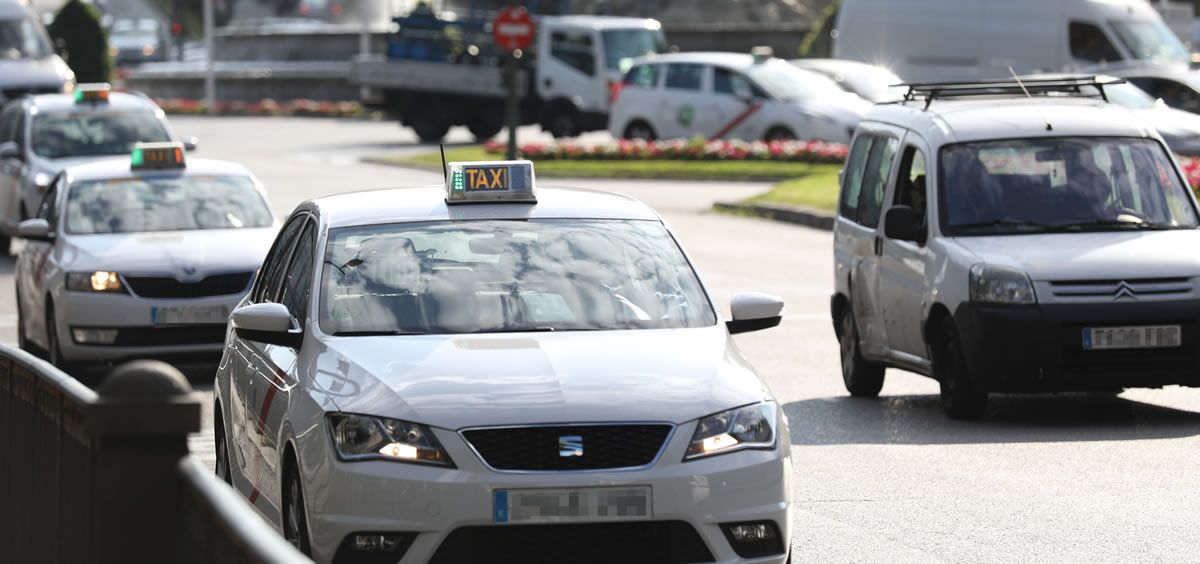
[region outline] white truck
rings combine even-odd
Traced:
[[[504,80],[503,57],[492,40],[489,18],[445,21],[431,14],[414,14],[394,19],[400,28],[388,39],[388,53],[354,61],[351,81],[370,89],[369,101],[414,130],[423,142],[439,142],[453,125],[466,125],[479,141],[493,137],[504,127],[504,104],[507,93]],[[596,16],[544,16],[535,18],[536,33],[534,42],[521,58],[524,80],[519,84],[521,124],[537,124],[558,138],[606,128],[611,93],[634,58],[652,53],[666,52],[667,45],[659,22],[651,19]]]

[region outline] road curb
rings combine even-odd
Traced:
[[[782,222],[828,231],[832,231],[835,220],[835,216],[830,213],[804,207],[773,204],[730,202],[717,202],[713,204],[714,210],[755,216]]]

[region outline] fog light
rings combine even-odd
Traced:
[[[118,329],[104,329],[88,328],[84,329],[76,328],[72,328],[72,335],[75,342],[79,344],[98,344],[107,345],[112,344],[116,341],[118,334]]]
[[[751,522],[729,523],[721,524],[721,529],[736,554],[742,558],[756,558],[785,553],[785,548],[777,525],[772,521],[755,521]]]
[[[748,524],[731,526],[728,530],[736,542],[741,542],[760,541],[775,537],[774,532],[765,524],[760,523],[758,524]]]
[[[358,534],[353,537],[352,546],[354,551],[363,552],[391,552],[398,546],[402,537],[401,535],[375,534]]]

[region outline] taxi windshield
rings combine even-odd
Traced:
[[[712,326],[717,319],[688,261],[666,229],[658,221],[572,220],[494,220],[412,223],[340,228],[331,231],[322,276],[320,327],[331,335],[429,334],[682,328]]]
[[[250,178],[243,176],[170,176],[161,178],[147,177],[81,182],[70,187],[66,205],[66,233],[73,234],[133,233],[216,229],[259,228],[272,226],[273,220],[266,203]]]
[[[116,155],[128,155],[137,142],[163,142],[171,141],[165,127],[154,111],[129,112],[39,113],[33,118],[31,136],[33,152],[43,158],[52,159],[72,157]]]
[[[948,235],[972,235],[1064,231],[1146,229],[1194,229],[1199,225],[1195,208],[1171,160],[1155,140],[1136,138],[1087,138],[1079,137],[994,141],[953,145],[943,148],[941,159],[941,218],[943,229]]]

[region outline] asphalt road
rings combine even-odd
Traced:
[[[788,304],[784,323],[776,329],[739,336],[736,340],[771,385],[789,417],[796,478],[795,550],[800,561],[1193,561],[1200,522],[1200,389],[1135,390],[1113,397],[1082,395],[996,397],[983,422],[951,422],[941,414],[935,382],[892,370],[879,400],[849,399],[841,385],[836,344],[827,315],[831,289],[831,239],[828,233],[755,219],[717,215],[707,211],[713,200],[742,198],[766,187],[754,184],[578,180],[553,183],[627,192],[656,207],[678,232],[724,310],[733,292],[749,290],[780,294]],[[251,168],[267,185],[276,209],[284,215],[303,199],[335,192],[441,182],[436,174],[357,163],[358,156],[381,151],[420,150],[409,133],[389,123],[273,118],[174,118],[179,133],[201,137],[200,157],[237,159]],[[11,261],[0,262],[0,340],[15,341]],[[193,450],[211,460],[211,433],[193,438]],[[211,376],[195,374],[196,387],[211,386]],[[450,141],[468,141],[466,132],[454,131]]]

